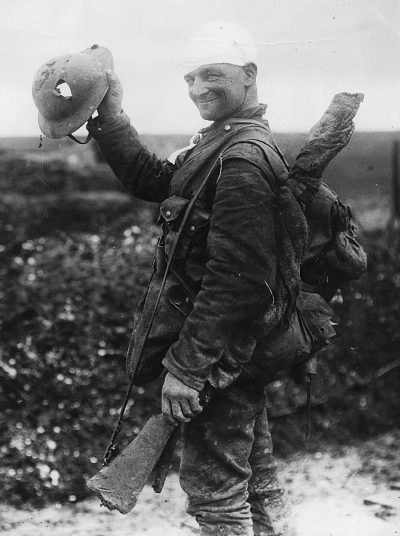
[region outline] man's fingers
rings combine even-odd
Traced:
[[[175,420],[181,423],[188,422],[190,421],[190,418],[185,417],[183,413],[181,405],[179,401],[175,399],[171,399],[170,401],[171,405],[172,415]]]
[[[162,412],[167,422],[172,426],[177,426],[178,422],[174,419],[172,415],[172,411],[171,407],[170,400],[164,397],[162,399]]]
[[[122,85],[118,77],[113,70],[108,70],[106,73],[108,85],[109,85],[109,90],[112,94],[114,96],[119,96],[122,92]]]
[[[162,390],[162,410],[164,415],[173,417],[179,423],[188,422],[198,413],[202,411],[202,407],[199,400],[199,395],[198,391],[186,385],[178,378],[177,378],[170,373],[168,373],[165,378]],[[169,400],[170,406],[165,402]]]
[[[171,408],[170,401],[167,397],[163,396],[162,399],[162,404],[161,410],[162,408],[162,413],[167,417],[172,417],[172,412]]]
[[[188,400],[184,399],[180,399],[179,401],[183,415],[187,418],[190,419],[194,417],[195,413],[192,409],[190,404]]]
[[[110,120],[119,115],[121,111],[122,105],[123,90],[122,85],[118,77],[112,70],[108,70],[106,73],[108,85],[108,89],[102,101],[98,107],[98,111],[99,115],[105,120]]]
[[[107,70],[106,73],[107,80],[110,86],[117,84],[119,81],[118,77],[114,71],[112,70]]]
[[[163,395],[162,400],[162,413],[167,419],[170,424],[189,422],[190,418],[185,416],[184,411],[186,412],[186,408],[185,411],[181,406],[180,402],[175,399],[171,399]]]
[[[117,77],[116,73],[111,69],[110,69],[106,71],[107,81],[110,83],[112,83]]]
[[[196,392],[196,395],[191,397],[190,396],[189,402],[191,410],[193,414],[194,415],[200,413],[203,409],[203,408],[200,403],[198,394]]]

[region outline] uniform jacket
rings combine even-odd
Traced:
[[[142,199],[160,203],[160,219],[164,231],[156,255],[154,271],[136,312],[134,332],[128,359],[128,371],[144,345],[144,356],[137,381],[145,382],[154,378],[164,367],[191,387],[201,390],[208,379],[215,387],[226,387],[241,373],[242,365],[250,360],[260,337],[264,338],[281,331],[294,309],[299,287],[300,263],[306,243],[306,221],[297,201],[284,183],[287,171],[279,156],[267,122],[262,120],[263,105],[236,117],[217,122],[201,132],[202,137],[195,147],[180,155],[175,164],[158,159],[141,144],[135,130],[124,115],[110,123],[102,124],[92,120],[87,128],[99,144],[104,156],[118,178],[131,194]],[[144,337],[163,273],[165,259],[187,204],[210,168],[211,175],[188,221],[174,260],[174,273],[169,277],[147,341]]]

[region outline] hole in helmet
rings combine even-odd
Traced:
[[[72,98],[72,94],[70,86],[63,79],[59,79],[57,83],[55,89],[59,95],[66,99],[70,99]]]

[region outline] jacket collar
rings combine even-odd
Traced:
[[[254,107],[242,110],[220,120],[215,121],[209,126],[199,130],[199,134],[205,134],[221,126],[222,125],[226,125],[230,121],[236,119],[254,119],[266,122],[268,121],[262,119],[262,117],[266,111],[267,105],[261,103]]]
[[[190,145],[173,153],[168,160],[179,167],[186,161],[194,156],[198,157],[200,148],[206,147],[212,144],[219,144],[221,141],[221,134],[226,135],[232,132],[231,129],[235,129],[243,127],[243,123],[247,120],[257,122],[269,131],[269,126],[268,121],[262,118],[266,111],[267,105],[263,104],[246,109],[224,118],[218,121],[214,121],[211,125],[200,130],[191,138]]]

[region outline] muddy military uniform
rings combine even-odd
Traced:
[[[202,392],[206,383],[214,388],[210,402],[201,413],[185,425],[180,477],[181,484],[188,496],[188,511],[197,518],[203,534],[253,534],[262,535],[289,534],[284,517],[283,491],[278,486],[265,408],[266,404],[264,382],[245,371],[259,342],[284,332],[294,310],[299,289],[300,264],[306,242],[306,221],[297,201],[285,184],[287,171],[279,155],[267,123],[261,119],[266,107],[258,106],[237,116],[218,121],[202,131],[197,144],[178,156],[175,164],[158,159],[146,151],[124,113],[109,123],[89,122],[89,131],[98,142],[107,161],[121,182],[135,197],[159,203],[162,231],[148,288],[137,309],[133,337],[128,358],[128,371],[132,370],[139,354],[144,352],[136,383],[149,382],[166,369],[188,386]],[[148,338],[146,334],[167,260],[189,202],[207,176],[207,183],[198,196],[181,236],[163,294]],[[264,452],[265,464],[251,454],[255,443],[259,453]]]

